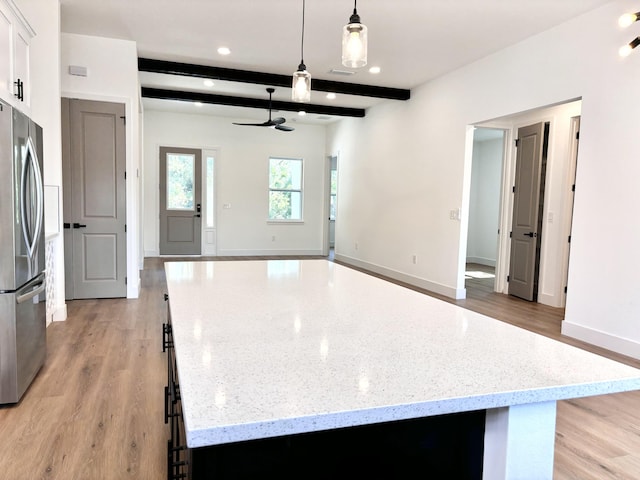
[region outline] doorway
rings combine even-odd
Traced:
[[[487,291],[493,291],[495,287],[495,271],[498,253],[502,169],[504,161],[506,132],[503,128],[479,128],[474,129],[471,183],[465,278],[465,286],[480,288]]]
[[[160,200],[159,210],[160,214],[159,251],[161,255],[201,255],[202,203],[202,150],[196,149],[169,147],[160,147],[159,162],[159,176]]]
[[[66,299],[126,297],[126,269],[127,265],[126,238],[125,104],[61,98],[62,122],[63,198],[64,232],[65,280]]]
[[[474,128],[502,129],[505,133],[503,169],[501,177],[499,226],[496,231],[498,240],[494,292],[509,294],[512,229],[517,148],[515,142],[519,128],[539,123],[549,124],[548,139],[548,158],[545,172],[540,176],[545,179],[544,191],[540,193],[542,202],[538,202],[538,229],[524,232],[539,233],[535,251],[539,258],[537,276],[537,302],[554,307],[564,308],[566,300],[566,284],[572,217],[571,205],[575,178],[577,151],[577,121],[581,113],[581,99],[574,99],[563,103],[544,107],[476,124]],[[471,181],[469,181],[469,238],[471,234],[471,224],[473,201],[471,194]],[[467,152],[469,179],[472,179],[473,161],[473,149]],[[460,271],[458,275],[465,275],[465,271]]]

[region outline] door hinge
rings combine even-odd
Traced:
[[[507,278],[507,282],[510,282],[510,275],[508,275]]]
[[[580,132],[578,130],[576,133],[576,140],[579,140],[580,136]]]
[[[515,193],[515,188],[517,187],[513,186],[512,189],[512,193]]]
[[[126,234],[127,230],[127,224],[125,224],[124,227],[124,231]]]
[[[512,230],[509,234],[509,238],[512,238],[513,231],[512,233]]]
[[[566,285],[564,288],[564,293],[566,294],[568,289]]]
[[[125,285],[127,285],[128,281],[128,279],[126,275],[125,277]]]
[[[125,126],[126,124],[126,116],[120,116],[121,120],[122,118]]]
[[[519,145],[520,139],[515,139],[515,147],[518,147]]]
[[[573,193],[574,191],[575,193],[575,188],[576,188],[575,184],[573,184],[571,189]]]
[[[127,177],[127,173],[125,170],[124,175],[124,176],[125,181]]]
[[[568,243],[571,243],[571,240],[572,238],[570,234],[568,237]]]

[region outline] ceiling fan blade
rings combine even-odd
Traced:
[[[234,125],[247,126],[272,126],[269,122],[259,123],[237,123],[233,122]]]
[[[295,129],[291,127],[284,125],[279,124],[274,126],[275,129],[283,131],[294,131]]]

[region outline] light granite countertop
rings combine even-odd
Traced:
[[[325,260],[273,260],[267,261],[166,262],[165,267],[187,442],[190,448],[373,423],[611,393],[640,389],[640,370],[610,360]]]

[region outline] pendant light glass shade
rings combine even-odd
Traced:
[[[301,60],[297,70],[293,73],[292,86],[292,101],[303,103],[310,102],[311,88],[311,74],[306,69],[304,62],[304,28],[305,6],[305,0],[303,0],[302,23],[301,46]]]
[[[351,16],[348,24],[344,26],[342,38],[342,63],[345,67],[356,68],[364,67],[367,63],[367,27],[360,22],[360,18],[355,7],[354,1],[354,10]]]
[[[306,66],[302,63],[298,66],[298,70],[293,73],[292,92],[292,101],[303,103],[310,102],[311,86],[311,74],[306,70]]]

